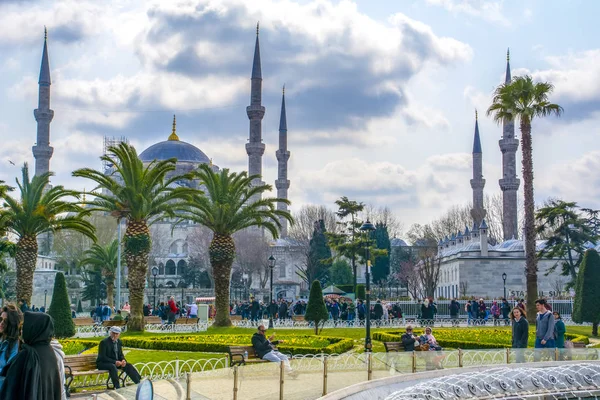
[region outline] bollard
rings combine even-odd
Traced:
[[[414,374],[417,370],[416,352],[413,349],[412,356],[412,371]]]
[[[506,348],[506,363],[509,364],[510,364],[510,348]]]
[[[186,400],[191,400],[191,373],[186,373]]]
[[[284,386],[285,368],[285,364],[282,362],[279,363],[280,367],[280,391],[279,398],[280,400],[284,400]]]
[[[233,393],[233,400],[237,400],[238,390],[238,367],[237,365],[233,367],[234,382]]]
[[[559,361],[559,349],[557,348],[555,348],[555,361]]]
[[[370,352],[368,352],[368,380],[369,382],[372,378],[372,353]]]
[[[459,368],[462,368],[463,366],[463,356],[462,349],[459,348],[458,351],[458,364]]]
[[[323,360],[324,367],[323,376],[323,385],[322,396],[325,396],[327,393],[327,385],[328,365],[328,359],[326,356]]]

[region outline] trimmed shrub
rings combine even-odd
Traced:
[[[319,281],[315,280],[312,284],[306,311],[305,316],[305,320],[314,323],[315,333],[317,336],[319,333],[319,324],[327,321],[329,316],[323,297],[322,289]]]
[[[363,284],[358,284],[357,287],[356,299],[360,299],[365,300],[366,296],[365,285]]]
[[[352,293],[354,292],[354,288],[352,284],[342,284],[338,285],[334,285],[338,288],[346,293]]]
[[[576,285],[572,317],[573,321],[577,323],[588,322],[592,323],[592,336],[598,336],[598,325],[600,321],[600,257],[594,248],[586,251],[579,269]]]
[[[58,272],[55,277],[53,294],[48,314],[53,318],[54,324],[54,336],[58,338],[65,338],[75,336],[75,327],[72,319],[69,299],[64,275],[60,272]]]
[[[76,312],[78,313],[82,313],[83,311],[81,300],[80,298],[78,301]]]
[[[511,348],[512,334],[510,330],[488,329],[442,329],[434,329],[433,333],[440,346],[450,348],[473,349],[484,349]],[[385,342],[399,342],[401,335],[405,332],[399,331],[386,331],[382,332],[374,332],[373,339]],[[564,339],[589,344],[589,339],[585,336],[566,333]],[[535,339],[535,331],[530,330],[529,343],[530,347],[533,347]],[[424,329],[419,328],[414,331],[415,336],[423,334]]]

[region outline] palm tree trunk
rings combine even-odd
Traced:
[[[107,301],[108,305],[112,310],[114,303],[114,282],[107,282]]]
[[[17,301],[25,301],[28,306],[31,306],[31,301],[33,285],[33,277],[36,266],[38,247],[36,236],[23,236],[17,243],[15,258],[17,273]]]
[[[214,326],[231,326],[229,314],[230,286],[230,280],[232,264],[234,259],[235,251],[235,245],[232,237],[228,235],[220,235],[215,233],[209,247],[209,253],[215,287],[215,300],[216,314]]]
[[[527,297],[527,316],[530,324],[535,324],[536,314],[535,301],[538,295],[537,274],[537,267],[535,221],[535,208],[533,182],[534,177],[533,170],[532,141],[530,121],[526,118],[522,118],[520,124],[522,148],[522,170],[524,183],[525,239],[526,267],[525,266]]]
[[[144,327],[143,315],[144,293],[146,282],[146,277],[150,248],[150,241],[149,230],[146,221],[128,221],[124,238],[125,244],[125,255],[128,271],[129,297],[130,311],[129,320],[127,326],[129,331],[143,331]]]

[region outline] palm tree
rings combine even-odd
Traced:
[[[81,265],[89,267],[93,270],[101,273],[105,280],[108,303],[109,307],[113,308],[113,296],[116,276],[118,255],[118,239],[116,239],[106,246],[102,246],[96,243],[91,246],[84,254],[84,258],[80,261]]]
[[[102,191],[94,193],[95,198],[87,203],[89,212],[97,211],[108,212],[119,220],[126,219],[126,229],[123,239],[125,260],[128,268],[129,300],[131,308],[128,330],[143,331],[143,305],[149,254],[151,247],[151,241],[149,228],[154,222],[166,217],[175,218],[177,210],[199,193],[196,189],[176,186],[175,182],[188,177],[179,175],[167,177],[170,172],[175,170],[177,160],[173,158],[166,160],[152,162],[145,166],[139,158],[134,147],[126,143],[121,143],[116,146],[109,147],[107,154],[100,159],[114,166],[116,172],[112,175],[107,175],[100,171],[88,168],[79,169],[73,172],[73,176],[86,178],[95,182]]]
[[[281,225],[279,217],[284,218],[292,224],[294,220],[288,211],[275,209],[278,202],[290,203],[287,199],[275,198],[266,198],[251,202],[251,198],[259,196],[263,193],[271,190],[271,186],[264,184],[253,186],[252,181],[260,176],[248,176],[246,172],[232,173],[226,168],[219,172],[214,172],[209,165],[203,164],[195,172],[195,176],[199,181],[205,192],[205,196],[196,196],[194,203],[189,209],[189,214],[184,215],[186,220],[190,220],[205,226],[214,233],[209,246],[209,255],[215,286],[216,326],[228,326],[232,324],[229,318],[229,298],[231,267],[235,256],[235,245],[232,235],[236,232],[253,227],[262,227],[269,231],[274,238],[278,238]]]
[[[17,200],[6,193],[1,197],[4,201],[4,208],[0,210],[0,224],[10,233],[14,234],[17,239],[15,251],[15,257],[17,273],[17,299],[30,305],[33,285],[33,276],[36,266],[38,247],[37,237],[42,233],[69,230],[79,232],[95,240],[94,226],[83,217],[87,212],[78,204],[65,200],[70,197],[78,198],[79,192],[66,189],[62,186],[49,187],[49,180],[53,173],[49,172],[30,178],[26,162],[22,169],[22,181],[16,180],[17,186],[20,192],[20,196]]]
[[[527,299],[527,311],[530,322],[534,322],[536,314],[535,301],[537,294],[537,270],[535,216],[535,210],[533,180],[534,178],[533,167],[531,125],[532,121],[535,117],[544,117],[552,114],[560,116],[563,111],[562,107],[548,101],[548,97],[552,92],[555,86],[546,82],[534,82],[530,76],[514,77],[511,82],[498,86],[494,93],[492,104],[487,111],[487,115],[493,115],[494,120],[499,124],[505,121],[519,121],[521,134],[522,162],[522,170],[524,185],[525,229],[526,277]]]

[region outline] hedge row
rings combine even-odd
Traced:
[[[507,348],[511,347],[510,331],[471,329],[449,330],[439,329],[435,329],[433,333],[440,346],[448,348],[475,349],[486,349]],[[399,342],[401,335],[405,332],[395,331],[386,331],[382,332],[375,332],[372,339],[385,342]],[[569,340],[589,344],[589,340],[587,336],[565,333],[565,340]],[[419,335],[423,334],[423,329],[415,329],[414,334]],[[530,334],[530,345],[533,346],[534,337]],[[485,337],[478,340],[474,340],[480,335],[485,335]]]
[[[188,340],[181,340],[185,338],[178,338],[178,340],[172,340],[168,338],[152,338],[120,337],[124,347],[153,350],[186,351],[227,353],[229,345],[250,345],[250,335],[247,342],[217,343],[208,341]],[[320,347],[311,347],[304,345],[300,345],[287,341],[278,346],[279,350],[284,353],[290,353],[294,355],[323,353],[328,354],[338,354],[343,353],[352,349],[355,342],[351,339],[331,337],[319,337],[319,339],[325,339],[330,344]],[[99,345],[96,341],[70,339],[60,342],[64,345],[71,342],[83,344],[86,349]],[[195,336],[194,338],[202,338],[202,336]]]

